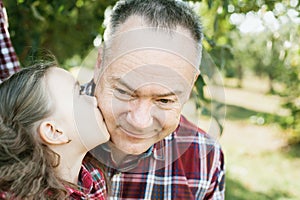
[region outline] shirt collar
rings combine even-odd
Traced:
[[[100,148],[108,154],[110,155],[109,160],[110,160],[109,164],[112,165],[108,167],[112,167],[119,171],[124,172],[129,171],[134,168],[139,164],[139,162],[146,158],[151,157],[149,156],[153,155],[154,145],[153,145],[145,152],[139,155],[132,155],[130,154],[126,156],[123,160],[121,164],[117,165],[113,160],[112,152],[108,144],[109,143],[106,143],[101,145],[97,148]]]
[[[94,184],[94,182],[93,178],[91,174],[86,168],[84,165],[82,165],[79,176],[78,180],[78,184],[79,188],[77,191],[76,189],[67,187],[67,189],[72,197],[84,197],[88,194],[92,194],[94,192],[92,191],[97,191],[98,188],[93,188],[98,184]]]
[[[175,136],[171,136],[175,133],[173,133],[168,136],[167,137],[151,146],[147,151],[139,155],[127,155],[120,165],[117,166],[113,161],[111,150],[108,144],[108,143],[103,144],[98,147],[99,148],[100,148],[108,154],[110,155],[109,158],[110,162],[109,164],[113,166],[108,166],[114,168],[119,171],[124,172],[129,171],[135,168],[143,159],[152,158],[159,161],[164,161],[166,153],[165,154],[166,148],[166,140],[173,140],[171,139]]]

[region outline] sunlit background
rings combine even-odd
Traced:
[[[224,149],[227,169],[226,186],[226,199],[233,200],[283,200],[300,198],[300,64],[300,5],[298,0],[205,0],[190,2],[202,18],[204,37],[203,44],[205,49],[201,66],[202,75],[198,80],[191,99],[183,109],[186,116],[219,140]],[[69,70],[84,83],[90,79],[97,54],[96,48],[101,44],[105,27],[105,18],[110,12],[115,0],[63,0],[57,1],[35,0],[28,1],[22,0],[4,0],[8,15],[10,36],[17,54],[23,67],[28,66],[37,59],[42,59],[47,51],[53,52],[61,66]]]

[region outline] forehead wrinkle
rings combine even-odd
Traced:
[[[122,27],[125,29],[123,31],[119,31],[113,35],[110,39],[106,40],[109,46],[114,48],[113,54],[115,54],[115,58],[125,54],[132,51],[139,49],[158,49],[169,52],[175,54],[179,56],[198,70],[200,64],[201,56],[201,48],[193,38],[188,30],[180,26],[173,30],[167,31],[155,28],[155,27],[141,25],[140,22],[130,21],[130,27],[123,23]]]
[[[124,86],[128,89],[132,91],[135,91],[135,89],[134,89],[125,82],[121,77],[112,75],[113,76],[111,76],[108,78],[110,83],[118,83]]]
[[[135,89],[131,86],[124,80],[120,77],[116,76],[111,76],[110,78],[111,82],[115,82],[114,81],[124,86],[131,91],[138,95],[142,97],[148,96],[150,95],[144,95],[138,90],[140,89]],[[153,94],[154,97],[160,97],[175,96],[179,96],[184,93],[184,91],[178,90],[173,90],[175,91],[165,92],[166,93]],[[151,84],[144,84],[140,87],[146,86]],[[161,84],[156,84],[159,85]]]

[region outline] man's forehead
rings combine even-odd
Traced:
[[[139,65],[135,68],[131,68],[125,69],[127,67],[116,64],[108,70],[105,76],[109,79],[113,81],[117,80],[125,82],[137,86],[147,84],[157,84],[164,85],[168,87],[171,85],[182,88],[191,87],[193,83],[190,79],[193,78],[194,75],[195,74],[188,69],[176,70],[172,67],[153,64]]]
[[[110,76],[108,79],[112,86],[119,87],[122,89],[128,90],[139,96],[150,96],[163,97],[170,96],[174,95],[179,97],[184,96],[189,91],[187,87],[187,85],[181,84],[178,82],[174,80],[164,81],[166,80],[159,79],[151,81],[146,81],[148,80],[138,78],[132,79],[128,77],[124,77]]]
[[[179,56],[164,52],[152,50],[142,50],[130,53],[122,56],[117,59],[108,66],[102,72],[105,77],[113,76],[131,80],[132,82],[136,81],[166,83],[175,83],[182,84],[186,87],[194,84],[195,77],[196,77],[197,73],[193,66],[192,66],[184,60],[179,57]]]
[[[104,59],[103,67],[107,67],[113,62],[120,57],[135,51],[148,50],[154,50],[164,52],[168,52],[176,55],[187,62],[197,70],[198,70],[200,64],[201,56],[201,46],[196,43],[191,37],[188,37],[181,32],[170,30],[161,30],[156,28],[146,27],[131,30],[117,34],[113,36],[108,40],[104,42],[105,47],[104,51],[108,59]]]

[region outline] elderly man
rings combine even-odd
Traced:
[[[110,195],[112,199],[224,199],[224,160],[222,150],[216,141],[199,128],[188,121],[181,113],[183,105],[188,99],[198,75],[202,48],[201,43],[202,37],[201,26],[197,16],[187,4],[176,0],[125,0],[117,3],[112,12],[103,47],[99,49],[98,57],[93,80],[85,89],[86,92],[94,93],[98,100],[98,105],[103,115],[108,130],[111,136],[110,142],[96,148],[90,152],[108,166],[107,170],[111,183]]]

